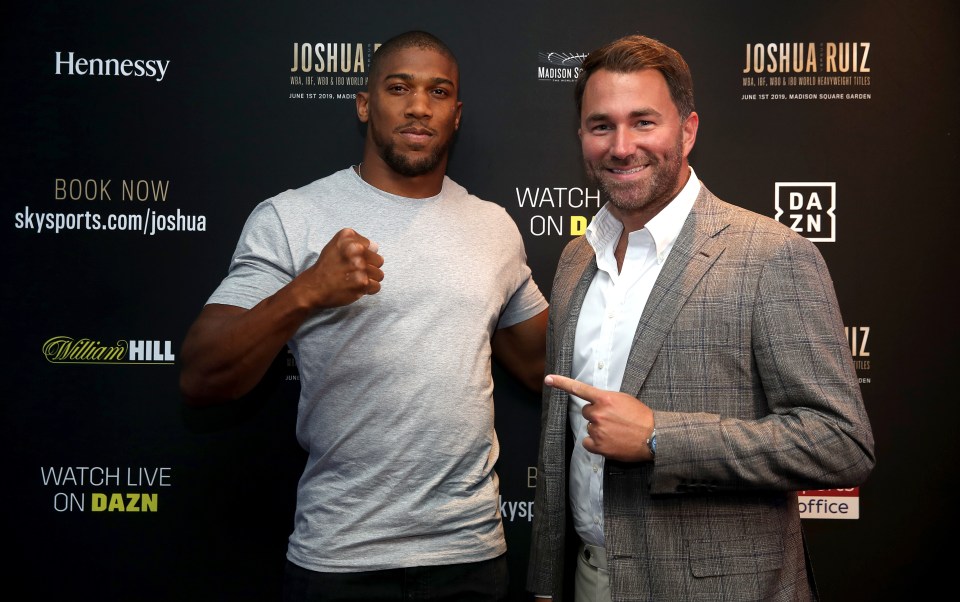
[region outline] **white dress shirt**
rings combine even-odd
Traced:
[[[585,234],[588,242],[595,251],[598,269],[585,298],[577,325],[571,377],[601,389],[619,391],[622,382],[627,360],[640,317],[653,286],[700,191],[700,183],[691,167],[689,179],[679,194],[640,230],[630,232],[621,272],[617,267],[614,251],[624,226],[609,212],[606,203],[595,215]],[[603,479],[604,457],[589,452],[582,446],[587,424],[581,413],[586,402],[577,396],[569,395],[568,421],[575,437],[570,469],[570,499],[575,528],[584,543],[603,547]]]

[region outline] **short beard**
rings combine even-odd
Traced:
[[[387,165],[395,172],[406,177],[416,177],[432,172],[439,166],[445,157],[449,147],[449,143],[437,147],[427,156],[414,160],[396,150],[396,144],[388,143],[381,147],[381,157]]]
[[[683,161],[683,141],[679,136],[673,153],[665,157],[662,162],[651,163],[646,169],[654,170],[650,179],[646,182],[623,185],[609,181],[603,177],[604,169],[585,163],[585,170],[589,180],[600,188],[613,205],[622,211],[629,212],[649,209],[658,205],[665,206],[677,192]]]
[[[414,160],[396,149],[396,145],[389,136],[382,136],[379,130],[371,122],[368,126],[378,153],[387,166],[396,173],[405,177],[417,177],[431,172],[438,167],[445,158],[452,142],[452,138],[445,143],[437,147],[427,156]]]

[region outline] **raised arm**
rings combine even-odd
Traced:
[[[188,403],[200,405],[236,399],[249,392],[261,379],[280,350],[309,316],[319,309],[348,305],[365,295],[378,293],[383,276],[383,259],[377,252],[377,245],[349,228],[337,233],[322,250],[315,264],[296,277],[285,286],[250,309],[218,304],[207,304],[188,331],[180,353],[181,363],[180,386],[182,394]]]

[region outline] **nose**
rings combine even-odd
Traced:
[[[614,157],[620,159],[628,157],[634,153],[635,146],[632,134],[627,128],[618,127],[614,133],[611,141],[610,154]]]
[[[430,105],[428,92],[424,90],[417,90],[408,96],[408,101],[405,112],[407,116],[419,119],[428,118],[433,114]]]

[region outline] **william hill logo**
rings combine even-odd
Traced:
[[[60,364],[173,364],[175,359],[171,341],[149,340],[119,340],[112,344],[104,344],[98,340],[83,338],[76,339],[65,336],[59,336],[48,339],[42,346],[42,352],[48,362]]]

